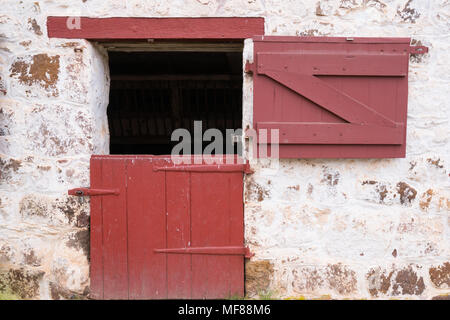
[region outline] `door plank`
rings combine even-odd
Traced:
[[[106,188],[117,188],[121,191],[119,195],[110,195],[102,196],[103,214],[103,259],[104,281],[104,299],[128,299],[128,292],[127,229],[126,184],[126,164],[124,160],[110,159],[112,160],[103,160],[102,168],[103,178],[103,186]]]
[[[190,246],[190,173],[186,172],[166,172],[167,216],[167,248],[184,248]],[[191,298],[191,255],[187,254],[167,254],[167,271],[168,277],[167,279],[168,297],[173,299],[182,298]]]
[[[128,190],[127,196],[128,212],[128,228],[129,272],[130,299],[162,299],[167,297],[167,289],[166,256],[154,253],[155,248],[166,247],[166,224],[165,207],[164,172],[153,172],[153,162],[138,158],[127,160]]]
[[[103,212],[102,205],[102,197],[91,197],[90,202],[90,279],[90,294],[93,299],[103,299],[104,295],[103,288],[103,220],[102,214]],[[102,187],[102,161],[91,157],[90,164],[90,184],[92,188],[98,188]]]
[[[236,209],[230,201],[234,196],[230,195],[232,182],[242,184],[242,173],[212,173],[208,174],[196,173],[191,173],[192,203],[192,246],[212,246],[243,245],[243,230],[239,239],[232,239],[232,229],[236,228],[235,232],[241,230],[240,226],[232,224],[231,217]],[[243,293],[243,281],[237,283],[236,279],[243,277],[243,256],[224,256],[194,255],[192,259],[192,298],[225,298],[231,296],[232,292]],[[240,193],[240,201],[242,204],[242,193]],[[233,177],[240,177],[238,181]],[[243,213],[238,211],[237,216]]]
[[[244,246],[244,217],[243,194],[243,174],[234,174],[228,175],[229,181],[228,204],[229,202],[229,233],[230,245]],[[229,256],[229,265],[230,271],[229,276],[230,292],[230,296],[237,296],[244,297],[244,256]]]

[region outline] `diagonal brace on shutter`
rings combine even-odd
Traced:
[[[331,86],[313,75],[292,73],[291,72],[264,70],[260,72],[308,99],[341,118],[351,123],[358,124],[375,124],[384,127],[398,127],[396,123],[379,113],[362,102],[355,99],[341,91]]]

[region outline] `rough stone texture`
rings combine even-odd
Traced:
[[[292,273],[292,290],[297,294],[308,294],[312,293],[316,294],[321,294],[346,295],[355,293],[357,284],[356,273],[348,267],[338,264],[323,266],[318,265],[310,266],[299,265],[293,268]]]
[[[22,268],[20,269],[11,269],[5,272],[0,273],[0,291],[5,292],[9,292],[18,296],[23,299],[28,299],[33,298],[37,296],[39,292],[39,283],[42,278],[44,274],[42,271],[26,271]]]
[[[66,289],[62,287],[55,283],[52,282],[49,284],[50,288],[50,294],[52,299],[55,300],[84,300],[88,299],[89,291],[87,286],[84,291],[80,294],[79,292],[74,292]]]
[[[0,287],[14,292],[23,298],[60,299],[79,298],[87,295],[89,284],[89,203],[88,198],[82,203],[66,194],[69,188],[89,185],[89,158],[92,153],[105,154],[109,153],[106,109],[108,101],[109,77],[106,52],[102,48],[84,40],[72,41],[47,38],[46,17],[50,15],[70,14],[70,6],[79,7],[80,0],[61,4],[55,2],[3,1],[0,19],[1,31],[0,58],[0,279]]]
[[[254,297],[260,294],[267,294],[270,287],[270,283],[273,276],[273,264],[269,261],[247,261],[245,265],[245,287],[246,295],[250,297]]]
[[[46,16],[57,15],[103,17],[118,16],[165,17],[264,16],[267,35],[371,36],[413,37],[412,43],[430,47],[429,54],[410,57],[407,153],[406,159],[328,160],[280,160],[278,169],[269,163],[253,163],[255,171],[245,182],[245,239],[255,254],[254,261],[269,261],[273,269],[266,289],[282,296],[301,295],[315,297],[322,295],[338,298],[433,298],[448,293],[449,232],[450,226],[449,139],[450,23],[450,3],[445,0],[263,0],[196,0],[178,1],[110,0],[24,1],[8,0],[2,2],[0,58],[0,256],[1,284],[10,286],[24,298],[69,299],[75,295],[86,296],[89,284],[88,246],[89,202],[80,203],[66,196],[67,188],[89,185],[89,155],[108,153],[108,128],[106,114],[109,85],[107,54],[99,45],[80,39],[47,39]],[[252,77],[245,74],[243,96],[243,128],[252,127]],[[244,59],[252,60],[253,41],[245,40]]]
[[[246,241],[256,255],[254,259],[269,259],[274,265],[274,277],[270,287],[285,297],[298,296],[313,298],[323,295],[330,295],[334,298],[431,298],[445,292],[443,269],[429,269],[447,262],[450,255],[449,238],[449,149],[448,145],[449,127],[447,93],[449,65],[445,62],[450,34],[450,4],[445,1],[426,1],[319,0],[315,1],[284,1],[283,8],[271,7],[275,2],[256,2],[260,11],[266,18],[266,34],[277,35],[374,36],[411,36],[413,45],[427,45],[430,49],[429,54],[412,56],[410,61],[407,150],[406,159],[328,160],[282,160],[277,163],[254,163],[255,174],[246,178],[245,203]],[[244,127],[252,127],[252,76],[244,75]],[[244,57],[252,61],[252,40],[245,41]],[[342,272],[332,275],[330,267],[340,265]],[[292,10],[284,10],[285,4]]]

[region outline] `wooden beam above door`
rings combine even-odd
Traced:
[[[260,17],[226,17],[184,18],[130,18],[126,17],[98,18],[59,16],[61,17],[48,17],[47,22],[48,38],[86,39],[100,40],[105,39],[223,39],[240,39],[251,38],[256,35],[264,35],[264,18]]]

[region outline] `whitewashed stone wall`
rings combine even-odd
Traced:
[[[114,0],[23,1],[3,0],[1,4],[0,26],[0,289],[7,287],[24,298],[59,299],[87,295],[89,286],[88,247],[89,204],[66,196],[67,188],[89,185],[89,155],[108,153],[108,129],[106,115],[109,81],[107,56],[102,48],[83,40],[47,39],[46,16],[78,15],[96,17],[124,16],[167,17],[260,16],[265,17],[265,30],[268,35],[368,36],[409,37],[430,48],[429,54],[411,58],[409,96],[407,157],[403,159],[359,160],[282,160],[279,172],[275,174],[264,166],[255,165],[256,173],[246,179],[245,202],[246,241],[256,255],[247,266],[247,290],[250,296],[268,294],[274,297],[315,298],[323,296],[334,298],[431,298],[450,292],[450,215],[449,153],[450,15],[450,3],[445,0],[226,0],[172,0],[168,1]],[[244,75],[244,126],[252,123],[252,78]],[[252,41],[246,40],[244,56],[251,59]]]

